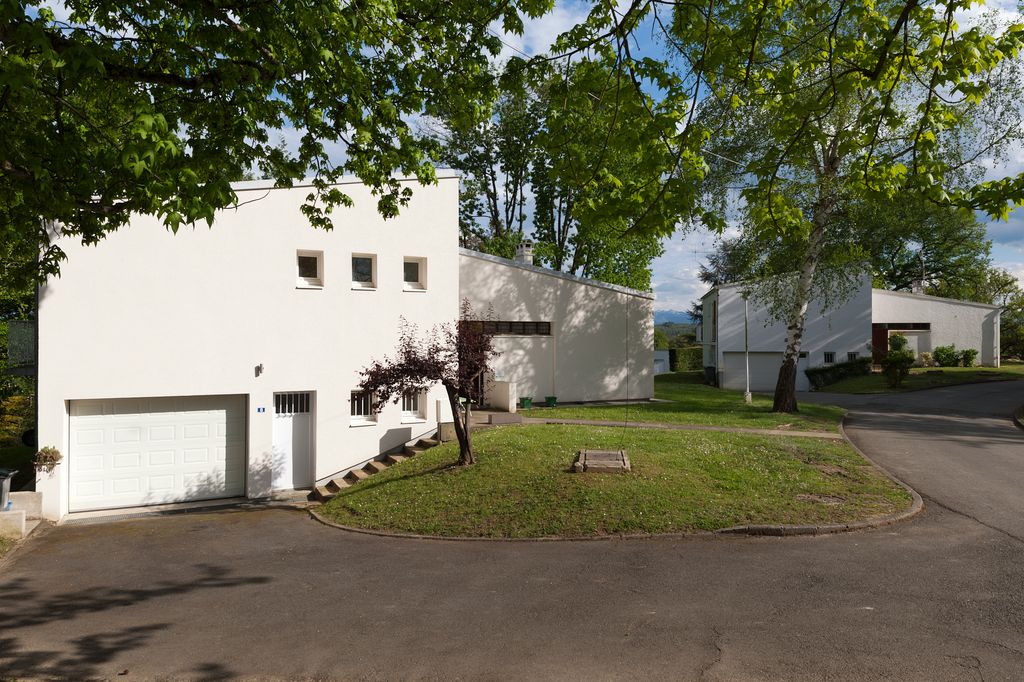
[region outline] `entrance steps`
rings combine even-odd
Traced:
[[[419,439],[414,445],[406,445],[400,454],[389,454],[380,460],[371,460],[359,469],[353,469],[344,475],[329,480],[326,484],[316,485],[309,497],[311,501],[325,502],[333,497],[338,493],[390,467],[400,463],[430,448],[437,446],[441,442],[434,438]]]

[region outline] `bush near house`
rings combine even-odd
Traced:
[[[900,334],[895,334],[889,337],[889,351],[881,362],[884,373],[890,386],[898,387],[909,374],[915,360],[914,352],[909,350],[907,338]]]
[[[871,371],[872,360],[869,356],[850,361],[824,366],[814,367],[805,369],[805,373],[814,389],[819,389],[849,377],[868,375]]]
[[[690,347],[669,348],[670,362],[670,370],[674,372],[684,372],[701,370],[703,365],[703,346],[688,346]]]
[[[939,367],[954,367],[958,365],[959,361],[954,344],[947,346],[939,346],[934,349],[933,354],[933,358]]]
[[[976,349],[964,349],[958,353],[959,364],[964,367],[973,367],[979,353]]]
[[[927,351],[923,351],[918,354],[918,361],[917,363],[919,366],[928,367],[934,366],[935,362],[932,353]]]

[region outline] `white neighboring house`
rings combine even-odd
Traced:
[[[571,275],[533,265],[531,248],[521,246],[515,261],[460,248],[460,297],[469,301],[478,313],[486,313],[490,305],[497,325],[494,348],[502,354],[492,362],[494,376],[488,401],[496,407],[516,403],[518,397],[531,397],[536,405],[548,396],[555,396],[560,403],[653,398],[653,294]]]
[[[877,363],[888,349],[888,336],[895,333],[906,334],[915,353],[931,351],[937,346],[955,344],[958,349],[973,348],[979,351],[979,361],[982,365],[999,366],[999,306],[900,292],[872,289],[870,277],[866,275],[849,299],[834,309],[824,310],[820,301],[812,300],[808,309],[796,380],[798,391],[811,390],[804,369],[843,362],[860,357],[873,357]],[[770,392],[774,390],[785,347],[786,323],[770,321],[767,311],[751,302],[745,308],[742,283],[715,287],[703,297],[703,323],[700,334],[706,371],[715,374],[721,387],[743,391],[747,381],[748,356],[750,391]],[[745,347],[744,320],[749,335]]]
[[[457,319],[461,297],[468,296],[479,309],[492,302],[501,321],[548,323],[550,332],[498,336],[500,374],[539,396],[554,394],[562,400],[652,396],[649,360],[653,336],[649,293],[629,292],[458,249],[458,177],[442,174],[436,187],[416,187],[411,203],[395,220],[382,219],[370,190],[355,180],[344,185],[355,206],[335,213],[333,231],[314,230],[299,210],[309,185],[277,190],[265,182],[238,183],[239,206],[217,212],[212,230],[201,226],[171,234],[154,218],[138,217],[91,248],[70,237],[59,240],[68,257],[59,276],[40,288],[37,332],[38,444],[57,447],[65,457],[52,473],[36,476],[46,518],[57,520],[72,512],[231,497],[263,498],[276,489],[308,488],[436,431],[438,422],[452,419],[440,385],[370,415],[368,397],[357,393],[360,370],[396,347],[400,316],[424,329]],[[632,334],[633,352],[610,339]],[[515,384],[506,391],[514,404]]]

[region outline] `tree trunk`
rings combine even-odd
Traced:
[[[460,404],[458,392],[455,387],[445,386],[453,416],[456,435],[460,447],[458,465],[463,466],[474,464],[475,460],[471,447],[470,432],[470,410],[468,401],[464,409]]]
[[[786,347],[774,394],[773,412],[793,413],[798,411],[795,388],[799,355],[805,327],[806,315],[810,300],[813,279],[823,246],[825,226],[831,214],[832,198],[822,198],[815,208],[813,223],[807,251],[802,261],[794,297],[794,305],[788,321]]]

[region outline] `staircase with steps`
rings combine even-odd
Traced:
[[[353,469],[343,476],[334,478],[322,485],[316,485],[309,497],[312,501],[325,502],[333,497],[339,492],[371,477],[371,476],[439,444],[439,441],[433,438],[424,438],[417,441],[415,445],[405,446],[401,454],[388,454],[381,460],[371,460],[359,469]]]

